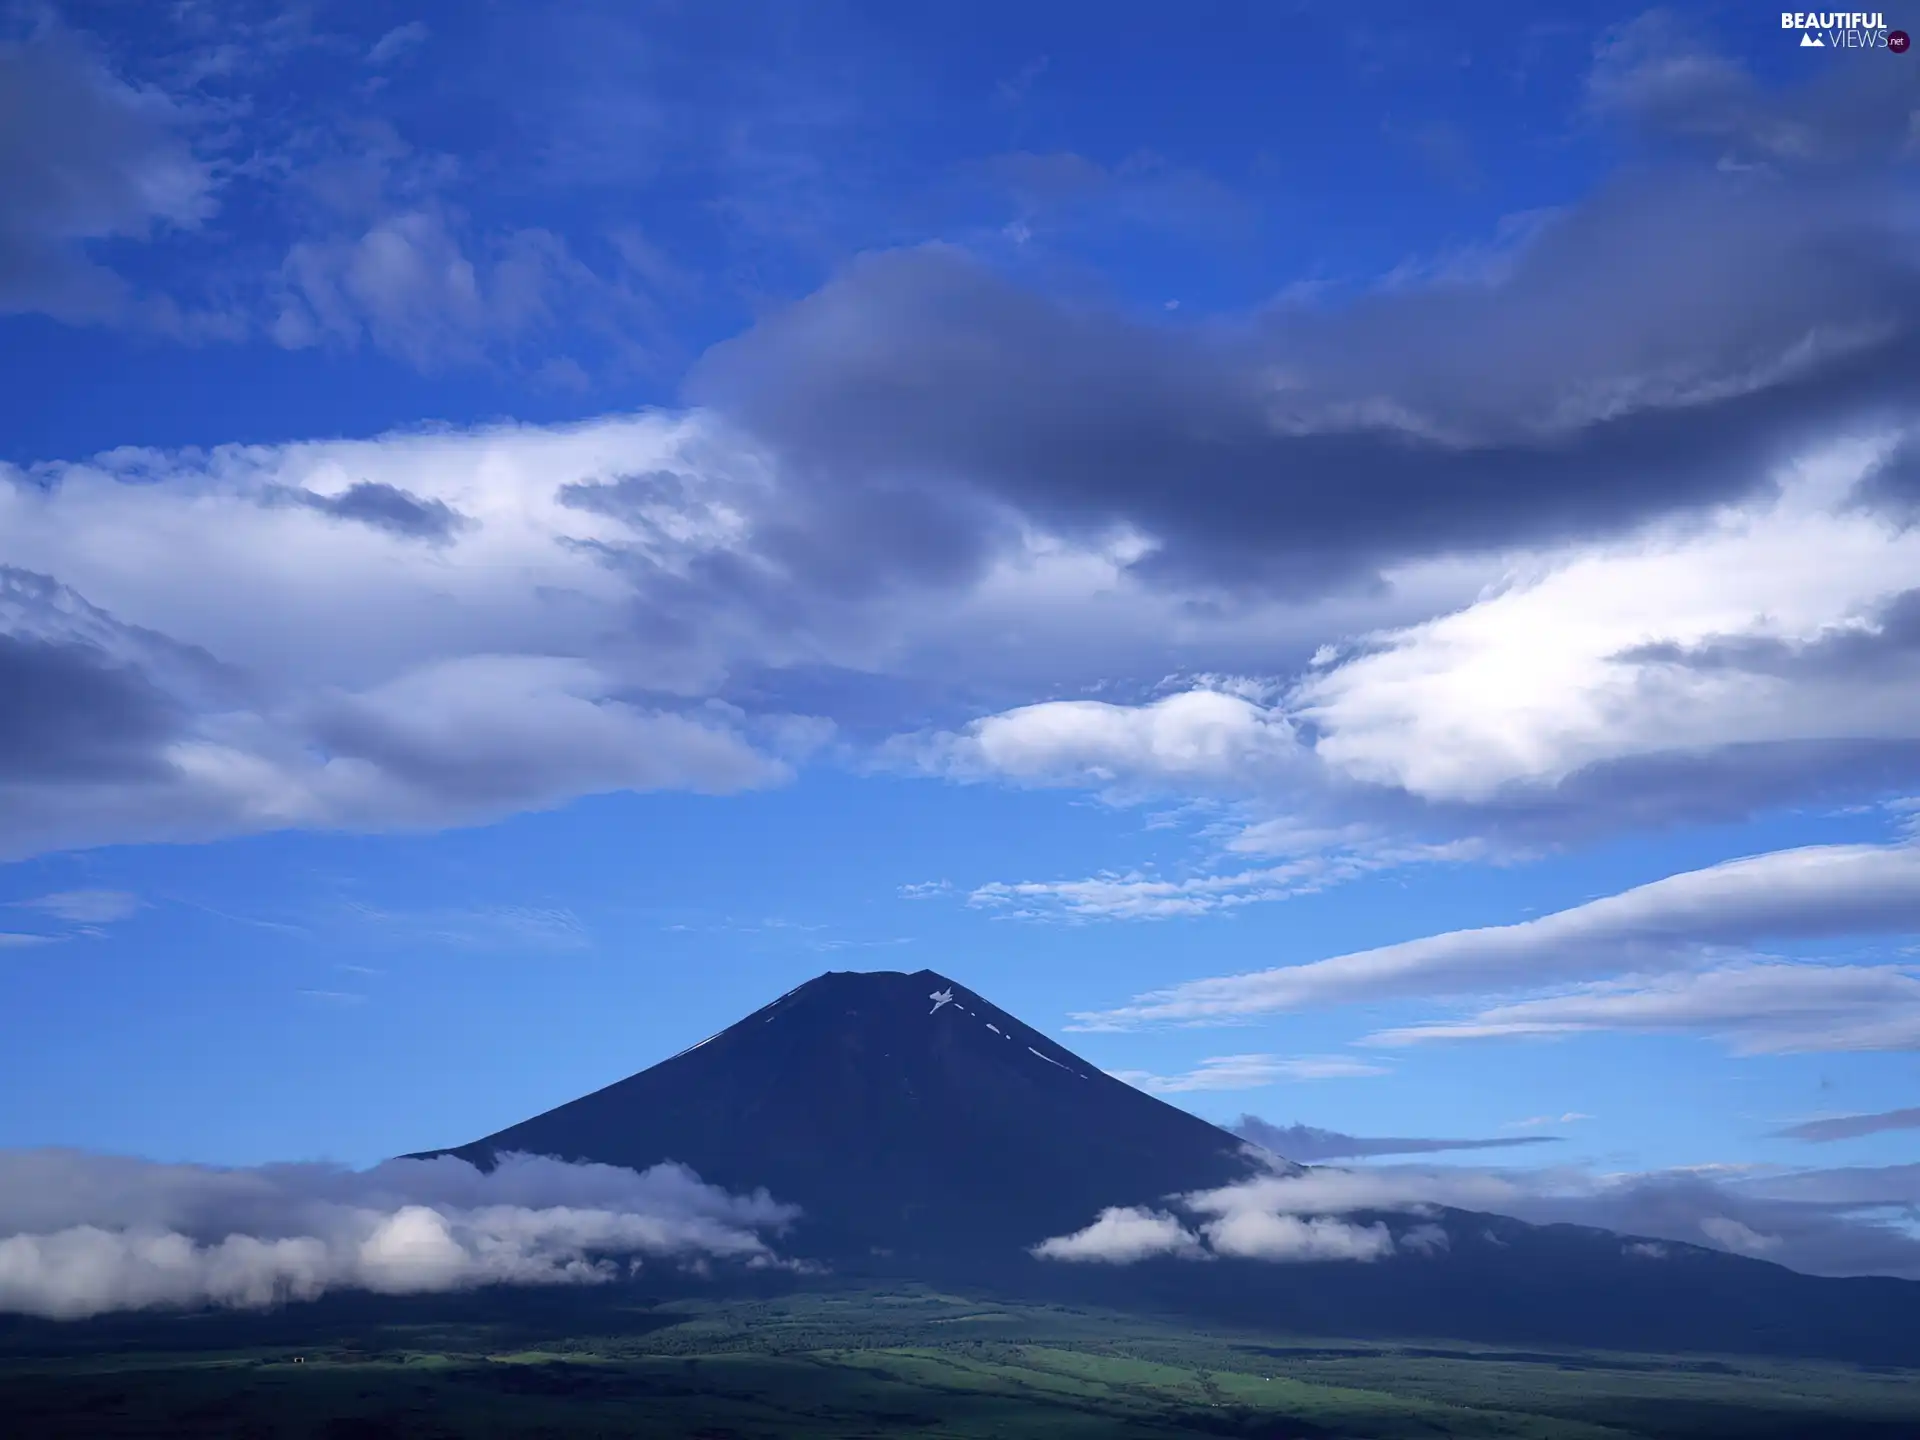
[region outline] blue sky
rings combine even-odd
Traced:
[[[1920,848],[1920,574],[1914,62],[1880,48],[1810,50],[1753,7],[1431,7],[1191,6],[568,5],[281,6],[14,6],[0,35],[0,375],[0,973],[0,1146],[69,1146],[223,1165],[320,1156],[355,1163],[482,1134],[662,1059],[824,968],[934,968],[1208,1119],[1252,1114],[1364,1136],[1561,1138],[1499,1155],[1591,1178],[1720,1166],[1722,1208],[1792,1195],[1852,1226],[1846,1259],[1749,1227],[1754,1254],[1920,1275],[1900,1214],[1920,1204]],[[1817,1139],[1826,1121],[1905,1112],[1848,1139]]]

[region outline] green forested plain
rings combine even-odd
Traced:
[[[10,1326],[0,1337],[0,1432],[9,1437],[215,1436],[304,1437],[632,1436],[639,1437],[1141,1437],[1183,1435],[1286,1437],[1524,1437],[1528,1440],[1730,1440],[1754,1437],[1907,1440],[1920,1434],[1920,1372],[1726,1356],[1683,1356],[1269,1335],[937,1290],[816,1290],[748,1298],[648,1298],[636,1292],[434,1303],[293,1306],[269,1316],[150,1317],[107,1324]]]

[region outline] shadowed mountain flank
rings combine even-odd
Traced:
[[[1027,1246],[1083,1226],[1106,1205],[1159,1205],[1171,1193],[1228,1184],[1258,1169],[1240,1138],[1114,1079],[944,975],[923,972],[831,972],[810,981],[709,1039],[623,1081],[450,1152],[484,1165],[503,1152],[519,1151],[640,1168],[669,1159],[689,1165],[706,1181],[737,1191],[762,1187],[804,1211],[790,1242],[795,1254],[836,1259],[1018,1255]]]

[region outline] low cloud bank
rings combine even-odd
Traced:
[[[224,1170],[62,1150],[0,1151],[0,1311],[74,1320],[118,1310],[200,1306],[263,1307],[349,1288],[387,1294],[445,1292],[493,1284],[540,1285],[602,1283],[652,1261],[694,1266],[716,1260],[761,1267],[781,1263],[765,1237],[782,1233],[799,1212],[760,1191],[741,1197],[706,1184],[685,1167],[668,1164],[641,1171],[510,1154],[489,1174],[453,1157],[390,1161],[362,1172],[311,1163]]]
[[[1708,1247],[1823,1275],[1884,1275],[1920,1280],[1920,1236],[1911,1223],[1920,1210],[1920,1165],[1804,1170],[1706,1168],[1629,1174],[1600,1174],[1579,1166],[1528,1169],[1405,1164],[1268,1173],[1233,1185],[1169,1198],[1167,1210],[1109,1207],[1086,1229],[1046,1240],[1032,1252],[1044,1260],[1127,1264],[1164,1256],[1198,1260],[1227,1257],[1283,1262],[1380,1259],[1391,1255],[1434,1256],[1450,1248],[1449,1232],[1437,1222],[1440,1209],[1494,1214],[1540,1225],[1568,1223],[1631,1236],[1624,1253],[1657,1259],[1664,1242]],[[1354,1214],[1404,1216],[1413,1224],[1349,1221]]]
[[[1045,1240],[1030,1251],[1039,1259],[1078,1263],[1128,1264],[1164,1257],[1201,1261],[1221,1257],[1288,1263],[1323,1261],[1372,1261],[1393,1253],[1401,1243],[1412,1253],[1431,1253],[1432,1236],[1407,1234],[1398,1240],[1384,1223],[1354,1224],[1330,1214],[1303,1215],[1302,1208],[1276,1202],[1272,1184],[1305,1180],[1322,1172],[1310,1172],[1297,1177],[1280,1175],[1171,1198],[1170,1203],[1196,1217],[1191,1225],[1171,1211],[1136,1207],[1108,1207],[1085,1229]],[[1339,1207],[1312,1205],[1303,1208],[1332,1210]]]

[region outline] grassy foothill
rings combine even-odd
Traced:
[[[1904,1438],[1920,1433],[1920,1373],[1829,1363],[1317,1338],[1189,1328],[1169,1321],[920,1290],[819,1292],[760,1298],[644,1300],[605,1294],[374,1307],[294,1306],[270,1316],[149,1317],[100,1325],[13,1327],[0,1354],[0,1412],[10,1437],[225,1436],[308,1440],[486,1436],[807,1437],[1145,1437],[1179,1435],[1557,1440],[1744,1440],[1748,1437]]]

